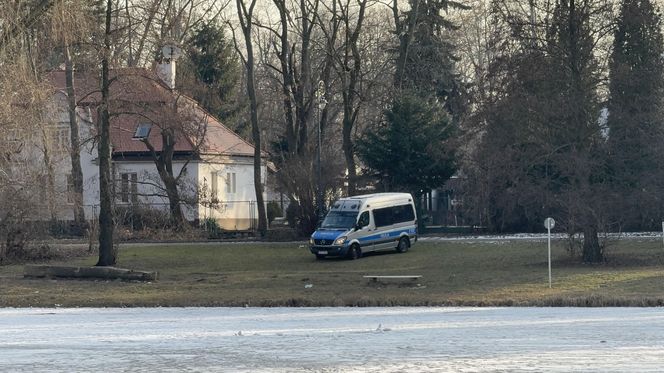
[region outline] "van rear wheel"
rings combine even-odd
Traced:
[[[349,249],[347,256],[348,259],[353,260],[361,258],[362,254],[361,247],[357,244],[353,244]]]
[[[399,241],[398,245],[397,246],[396,251],[400,253],[404,253],[408,251],[410,244],[408,238],[404,237],[402,237]]]

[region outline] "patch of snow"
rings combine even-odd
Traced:
[[[418,241],[432,242],[439,241],[481,241],[489,243],[499,243],[505,241],[521,240],[530,241],[536,241],[547,240],[548,237],[546,233],[516,233],[518,234],[494,235],[475,235],[453,236],[424,236],[418,237]],[[662,239],[662,232],[625,232],[621,233],[604,233],[600,234],[600,238],[615,240],[616,239]],[[552,239],[557,240],[569,239],[567,233],[551,233]],[[576,238],[583,238],[583,234],[577,234]]]

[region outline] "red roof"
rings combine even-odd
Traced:
[[[253,156],[254,147],[236,134],[199,106],[194,100],[168,88],[153,71],[140,68],[111,69],[110,102],[111,126],[111,140],[114,154],[127,153],[137,154],[149,152],[145,143],[133,137],[139,124],[146,123],[152,124],[148,139],[158,152],[162,149],[162,132],[172,128],[176,140],[175,151],[208,154],[238,155]],[[92,108],[93,121],[97,117],[95,109],[101,98],[99,78],[96,74],[76,72],[74,82],[78,106],[87,106]],[[65,92],[65,71],[53,71],[47,76],[56,89]],[[199,145],[200,139],[204,139],[204,143]]]

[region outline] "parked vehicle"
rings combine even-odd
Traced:
[[[378,193],[344,198],[335,202],[320,226],[311,236],[309,248],[318,260],[330,256],[339,256],[354,259],[361,257],[363,253],[380,250],[395,250],[399,252],[406,252],[417,239],[417,218],[413,198],[409,193]]]

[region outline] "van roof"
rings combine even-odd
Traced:
[[[371,202],[375,203],[376,202],[393,200],[400,199],[412,199],[413,197],[408,193],[376,193],[370,194],[360,195],[342,198],[339,200],[351,200]]]
[[[331,206],[331,210],[344,211],[358,211],[364,206],[371,204],[378,204],[395,201],[402,201],[402,204],[406,200],[411,203],[413,198],[409,193],[376,193],[372,194],[368,194],[342,198],[338,200]]]
[[[366,199],[376,197],[389,197],[394,198],[399,197],[403,198],[404,197],[412,197],[410,193],[409,193],[408,193],[386,192],[388,193],[376,193],[360,195],[347,197],[344,197],[344,199]]]

